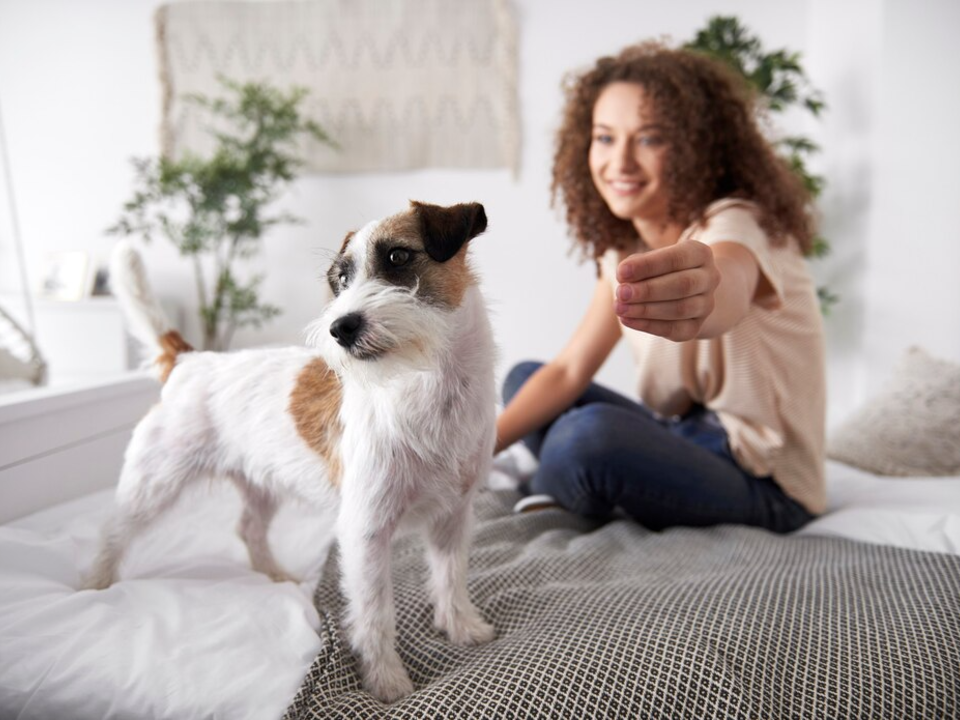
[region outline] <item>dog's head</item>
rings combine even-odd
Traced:
[[[348,363],[393,360],[422,365],[445,341],[450,330],[452,311],[459,307],[466,291],[477,282],[466,261],[467,243],[486,229],[487,221],[483,206],[474,202],[444,207],[412,201],[409,209],[348,234],[326,277],[335,297],[321,317],[309,330],[308,342],[320,348],[331,367],[343,369]]]

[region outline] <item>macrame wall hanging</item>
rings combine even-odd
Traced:
[[[304,86],[310,91],[303,105],[341,147],[337,152],[323,146],[303,148],[308,170],[320,172],[388,171],[421,168],[519,168],[519,127],[516,70],[516,32],[508,0],[276,0],[260,2],[218,1],[175,2],[161,6],[155,14],[164,101],[161,133],[164,153],[175,158],[185,151],[206,154],[212,148],[201,111],[182,99],[185,94],[223,95],[219,75],[235,81],[263,81],[279,87]]]

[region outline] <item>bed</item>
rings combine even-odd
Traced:
[[[351,710],[388,711],[359,689],[359,681],[341,641],[336,618],[335,553],[330,553],[331,518],[294,506],[284,508],[272,537],[287,566],[307,579],[299,585],[274,583],[248,569],[244,548],[231,532],[241,505],[232,488],[212,486],[194,493],[136,545],[123,572],[125,580],[105,593],[76,592],[80,570],[92,560],[98,529],[111,503],[111,491],[102,491],[0,526],[0,718],[253,718],[349,716]],[[559,632],[550,619],[563,612],[590,613],[580,591],[570,589],[580,567],[598,552],[632,546],[627,562],[656,561],[640,573],[661,594],[644,621],[648,643],[668,656],[688,628],[676,624],[664,630],[663,619],[682,612],[696,597],[669,583],[680,571],[679,558],[699,558],[686,577],[703,579],[711,565],[735,576],[735,562],[756,562],[758,542],[788,549],[802,539],[826,560],[808,569],[807,585],[832,566],[846,572],[858,557],[877,571],[895,569],[899,603],[885,613],[931,613],[930,626],[912,626],[911,646],[901,647],[897,638],[874,637],[875,649],[886,662],[926,654],[925,668],[905,667],[901,676],[891,675],[881,703],[881,688],[850,688],[877,700],[861,717],[950,717],[960,711],[960,477],[889,479],[833,461],[828,465],[831,511],[789,539],[745,529],[677,530],[654,534],[623,521],[598,528],[558,510],[514,517],[508,510],[517,494],[510,490],[487,490],[478,501],[479,531],[471,589],[484,613],[510,619],[497,625],[500,635],[546,657],[530,678],[523,668],[500,669],[502,685],[494,695],[518,716],[562,709],[566,696],[548,692],[525,713],[519,684],[550,678],[563,655],[598,651],[589,643],[559,642],[560,658],[542,649]],[[429,631],[415,538],[402,538],[397,549],[398,593],[401,598],[401,650],[426,700],[441,716],[493,716],[476,706],[476,689],[467,673],[446,672],[460,664],[491,672],[484,650],[456,650]],[[671,681],[653,654],[636,663],[637,682],[656,678],[666,716],[708,714],[708,690],[683,688],[683,674]],[[597,682],[610,697],[602,715],[651,714],[657,709],[636,704]],[[608,566],[606,574],[588,579],[607,593],[625,592],[624,567]],[[627,638],[643,647],[626,618],[611,618],[604,642]],[[803,627],[843,620],[825,607],[821,617],[808,616]],[[705,656],[729,627],[701,634]],[[874,607],[852,619],[879,633]],[[456,701],[444,709],[443,691],[430,686],[454,682]],[[559,602],[549,613],[526,614],[525,607]],[[694,705],[669,706],[682,689]],[[865,581],[892,588],[889,578],[866,576]],[[847,675],[866,659],[852,656],[845,666]],[[799,707],[784,707],[781,717],[805,715]],[[736,669],[717,682],[737,685]],[[390,708],[399,718],[407,712],[401,703]],[[834,609],[849,615],[857,606],[843,605]],[[832,689],[822,678],[827,703]],[[778,552],[770,561],[790,562]],[[928,596],[913,595],[920,585]]]
[[[179,718],[458,717],[957,717],[960,705],[960,475],[892,477],[832,459],[827,466],[830,511],[794,535],[781,537],[749,528],[674,529],[654,534],[624,520],[598,526],[557,509],[516,516],[509,511],[518,495],[501,473],[477,498],[478,532],[471,560],[471,595],[499,632],[495,642],[478,648],[454,648],[432,629],[423,586],[425,575],[417,537],[400,538],[394,551],[401,653],[418,690],[400,703],[385,707],[364,692],[340,631],[336,549],[331,546],[332,516],[294,505],[283,508],[271,534],[279,558],[304,582],[276,584],[249,569],[243,546],[231,531],[241,512],[239,498],[227,484],[198,488],[137,542],[122,571],[123,581],[104,592],[76,592],[80,573],[92,560],[98,532],[112,501],[109,488],[90,492],[0,526],[0,718]]]

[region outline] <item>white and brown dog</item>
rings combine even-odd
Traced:
[[[133,537],[173,503],[185,487],[207,476],[225,476],[235,483],[246,501],[238,532],[248,547],[252,566],[276,580],[288,579],[271,554],[266,532],[279,500],[292,496],[325,508],[339,502],[337,528],[349,642],[358,656],[365,687],[380,700],[393,701],[414,689],[395,647],[396,626],[391,577],[391,541],[398,526],[413,523],[425,529],[436,625],[456,644],[477,644],[495,636],[468,597],[466,579],[473,495],[490,471],[495,434],[494,346],[485,304],[466,258],[469,241],[487,228],[484,207],[475,203],[444,207],[413,202],[407,210],[348,235],[327,276],[335,297],[308,330],[308,347],[241,351],[230,353],[195,352],[166,323],[146,284],[138,255],[128,247],[114,254],[114,287],[138,338],[162,350],[155,366],[165,383],[160,401],[135,428],[116,493],[116,510],[87,586],[103,588],[114,582],[122,554]]]

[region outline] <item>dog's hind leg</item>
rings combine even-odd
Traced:
[[[470,534],[472,522],[472,506],[468,497],[452,512],[439,518],[428,527],[427,538],[427,556],[431,572],[431,591],[435,609],[434,622],[436,627],[447,634],[451,642],[460,645],[472,645],[491,641],[495,636],[495,629],[484,620],[469,598],[467,587],[467,576]]]
[[[243,478],[235,477],[234,480],[244,499],[244,507],[237,531],[247,547],[252,567],[255,571],[265,574],[277,582],[289,581],[296,582],[296,580],[279,566],[271,551],[268,540],[268,532],[271,521],[277,510],[277,502],[269,492],[253,485]]]
[[[103,529],[99,553],[83,584],[85,588],[104,589],[115,581],[120,563],[130,542],[175,502],[184,487],[200,475],[198,461],[203,451],[201,439],[169,438],[155,417],[148,416],[135,430],[133,441],[128,448],[116,495],[114,512]],[[193,452],[183,451],[183,445],[192,446]]]
[[[82,584],[85,589],[105,589],[116,581],[119,567],[129,543],[142,527],[135,513],[129,513],[118,508],[108,520],[102,531],[99,551],[92,567]]]

